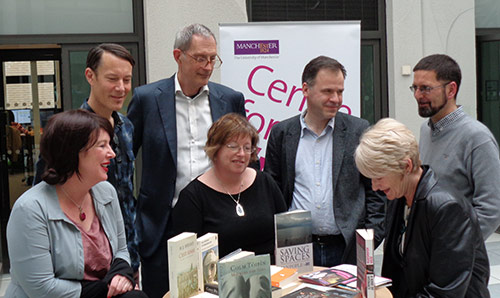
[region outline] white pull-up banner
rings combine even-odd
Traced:
[[[347,75],[344,88],[342,112],[358,116],[360,115],[360,21],[329,21],[327,22],[278,22],[227,24],[220,24],[220,55],[223,62],[221,70],[221,83],[243,93],[245,97],[245,106],[248,120],[256,127],[260,134],[259,153],[262,165],[268,137],[273,124],[298,114],[306,109],[306,102],[303,96],[301,78],[304,67],[309,61],[318,56],[323,55],[334,58],[346,67]]]

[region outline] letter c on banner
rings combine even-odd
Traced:
[[[349,106],[345,105],[341,105],[340,109],[345,108],[347,110],[347,114],[350,115],[352,114],[351,108]]]
[[[266,94],[262,92],[259,92],[253,88],[252,83],[253,77],[257,71],[258,70],[263,68],[271,72],[275,71],[272,68],[262,65],[256,67],[250,72],[247,83],[248,89],[253,93],[260,96],[264,96]]]

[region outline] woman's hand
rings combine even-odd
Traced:
[[[115,275],[109,284],[107,297],[112,297],[132,290],[133,288],[132,284],[129,279],[121,275]]]

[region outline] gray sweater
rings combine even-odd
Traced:
[[[484,241],[492,234],[500,224],[500,162],[498,145],[493,135],[485,125],[467,115],[460,109],[447,116],[436,124],[447,123],[438,131],[431,129],[430,120],[423,123],[420,132],[420,153],[423,164],[430,165],[440,179],[443,186],[454,192],[457,198],[463,197],[470,201],[477,214]]]

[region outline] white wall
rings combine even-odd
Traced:
[[[174,60],[172,54],[174,41],[176,32],[183,27],[192,23],[200,23],[210,28],[218,40],[219,33],[218,28],[218,23],[232,23],[247,22],[246,5],[245,0],[186,0],[182,1],[152,0],[145,0],[144,5],[146,72],[147,82],[153,82],[170,76],[177,71],[177,65]],[[212,81],[220,82],[220,70],[215,70],[212,76]]]
[[[389,113],[389,114],[407,125],[418,137],[420,124],[425,120],[418,115],[416,102],[408,87],[413,83],[413,72],[408,76],[402,75],[402,66],[409,65],[411,70],[420,59],[430,54],[441,53],[449,55],[457,61],[461,68],[462,74],[462,81],[456,104],[463,105],[466,112],[476,119],[476,74],[474,0],[386,0],[388,56]]]

